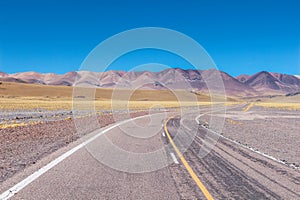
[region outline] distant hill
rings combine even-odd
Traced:
[[[5,77],[9,75],[3,72],[0,72],[0,77],[2,77],[0,78]]]
[[[71,72],[61,75],[51,73],[45,74],[34,72],[26,72],[14,74],[7,74],[3,72],[0,72],[0,81],[22,83],[32,83],[44,85],[50,85],[71,86],[75,84],[85,87],[133,89],[156,90],[163,90],[167,89],[176,90],[184,90],[204,92],[208,92],[205,80],[207,80],[218,76],[222,78],[225,88],[227,96],[238,96],[242,97],[278,94],[282,95],[300,92],[300,78],[296,76],[276,73],[272,73],[264,71],[251,75],[241,75],[237,77],[234,77],[224,72],[213,69],[207,70],[185,70],[178,68],[171,68],[158,72],[143,71],[139,72],[112,71],[102,72],[93,72],[87,71]],[[217,91],[220,87],[216,84],[213,89]]]
[[[244,83],[258,91],[265,94],[267,93],[270,94],[282,94],[300,91],[300,79],[295,76],[291,75],[281,74],[275,73],[271,73],[264,71],[262,71],[248,78]]]

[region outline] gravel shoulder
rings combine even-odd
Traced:
[[[228,110],[225,116],[217,113],[211,114],[215,117],[220,118],[225,118],[225,122],[222,135],[237,142],[271,156],[288,164],[298,167],[300,166],[300,131],[299,133],[300,118],[299,111],[295,111],[274,109],[265,109],[261,107],[254,107],[246,112],[241,112],[241,110]],[[209,122],[210,116],[202,116],[200,120]]]
[[[31,125],[20,126],[8,128],[1,128],[0,131],[0,183],[2,183],[9,178],[28,167],[35,164],[39,160],[61,148],[79,139],[84,135],[89,133],[97,128],[103,127],[113,123],[116,121],[127,119],[129,117],[135,117],[148,114],[148,112],[142,111],[134,111],[129,114],[124,112],[118,114],[117,120],[113,115],[109,113],[98,115],[96,117],[98,121],[97,126],[89,126],[91,119],[90,117],[83,117],[76,120],[76,125],[74,119],[70,116],[71,112],[57,112],[61,117],[55,120],[48,120],[47,115],[44,115],[47,117],[41,117],[40,119],[42,123]],[[85,130],[78,132],[78,123],[85,124]],[[27,120],[27,118],[22,118],[21,120]],[[14,114],[10,114],[9,116],[14,116]],[[55,115],[53,112],[51,115]],[[66,115],[68,116],[66,120]]]

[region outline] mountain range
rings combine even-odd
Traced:
[[[223,81],[225,89],[227,95],[232,96],[246,97],[249,96],[286,95],[300,92],[300,77],[295,75],[291,75],[275,73],[265,71],[259,72],[253,75],[242,75],[234,77],[225,72],[214,69],[204,70],[185,70],[178,68],[170,68],[159,72],[141,71],[142,72],[132,71],[128,72],[122,71],[92,72],[88,71],[70,72],[62,75],[51,73],[43,74],[35,72],[27,72],[11,74],[0,72],[0,81],[23,83],[30,83],[48,85],[62,85],[67,86],[78,85],[86,87],[112,88],[161,90],[164,89],[183,89],[202,92],[207,92],[208,88],[206,82],[208,80],[212,81],[216,80],[213,89],[217,90],[223,87],[218,86],[218,79]]]

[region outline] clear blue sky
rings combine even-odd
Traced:
[[[191,1],[175,0],[126,0],[78,1],[55,0],[31,1],[1,0],[0,5],[0,71],[11,73],[29,71],[62,73],[78,70],[81,63],[86,56],[97,44],[110,36],[128,29],[149,26],[170,28],[186,34],[198,41],[208,52],[217,64],[218,68],[233,75],[250,74],[264,70],[292,74],[300,74],[300,0],[238,0],[234,1],[196,0]],[[147,50],[143,56],[132,56],[127,60],[142,64],[142,58],[148,57],[144,62],[164,62],[175,67],[187,67],[184,62],[170,63],[166,55],[163,60],[156,52],[151,52],[147,55]],[[127,70],[131,67],[125,63],[123,67],[115,65],[114,68]]]

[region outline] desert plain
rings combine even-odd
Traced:
[[[6,82],[2,82],[0,86],[0,146],[0,182],[3,183],[20,173],[25,169],[33,165],[43,158],[76,141],[94,130],[125,119],[154,113],[169,112],[167,113],[177,112],[183,109],[193,111],[196,107],[200,110],[209,110],[212,105],[226,109],[226,113],[212,112],[202,116],[199,120],[213,130],[209,125],[212,116],[224,119],[224,128],[218,134],[227,139],[284,165],[299,175],[300,158],[299,109],[300,111],[299,95],[289,97],[278,95],[274,97],[241,98],[233,97],[221,98],[216,102],[211,102],[210,95],[181,90],[176,91],[160,90],[138,90],[131,92],[124,90],[117,91],[124,94],[115,99],[112,96],[115,91],[111,89],[95,89],[95,95],[93,99],[80,98],[72,96],[73,88],[69,86],[52,86]],[[85,130],[78,131],[78,123],[88,123],[92,120],[97,120],[97,125]],[[300,183],[300,176],[294,178],[296,182]],[[184,97],[182,101],[177,100],[178,96]],[[196,99],[195,102],[189,99]]]

